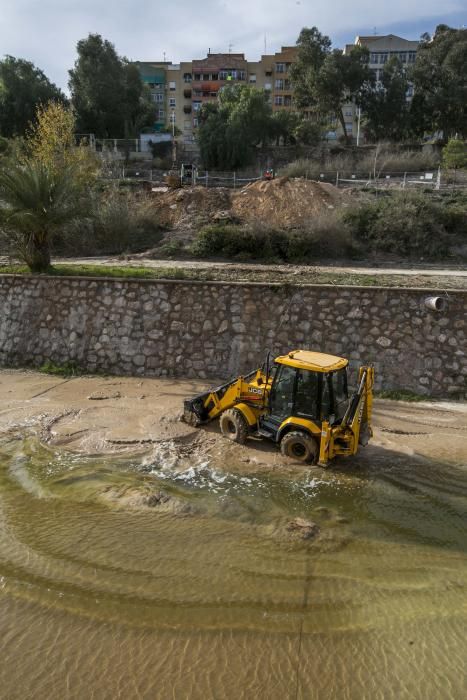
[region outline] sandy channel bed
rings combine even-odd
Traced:
[[[184,454],[206,455],[221,468],[226,465],[233,469],[248,465],[248,469],[293,469],[294,465],[282,457],[274,445],[250,439],[245,447],[233,444],[221,436],[216,421],[206,427],[195,429],[180,421],[184,398],[192,396],[208,386],[216,386],[216,380],[210,382],[186,380],[104,377],[78,377],[66,379],[30,371],[0,370],[0,438],[11,432],[36,435],[43,444],[55,450],[68,450],[85,455],[107,455],[142,454],[157,447],[169,445]],[[409,403],[376,399],[374,407],[374,437],[369,446],[352,459],[367,463],[375,459],[392,461],[395,453],[459,464],[467,464],[467,403]],[[343,468],[347,460],[341,460],[338,467]]]

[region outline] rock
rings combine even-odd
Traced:
[[[315,522],[301,518],[297,517],[289,522],[287,525],[287,532],[295,534],[301,539],[310,539],[315,537],[319,534],[320,530],[319,526]]]
[[[88,400],[104,400],[117,399],[121,398],[121,396],[120,392],[108,393],[97,391],[99,392],[95,392],[89,396],[88,395]]]

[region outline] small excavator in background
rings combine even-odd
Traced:
[[[359,445],[366,445],[372,435],[371,423],[374,377],[374,367],[365,365],[359,368],[357,390],[349,398],[347,378],[348,359],[306,350],[296,350],[275,359],[271,366],[269,353],[263,366],[245,376],[241,376],[184,402],[184,421],[197,426],[219,417],[222,435],[243,445],[249,436],[265,438],[279,444],[283,455],[305,463],[315,463],[325,468],[335,456],[356,455]]]

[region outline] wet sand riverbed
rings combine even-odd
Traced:
[[[252,440],[245,446],[233,445],[220,436],[216,425],[196,430],[179,421],[183,400],[206,386],[192,381],[88,377],[65,379],[35,373],[4,370],[0,374],[0,692],[1,698],[278,698],[461,698],[465,696],[467,549],[467,405],[454,403],[422,404],[375,401],[375,439],[355,458],[336,462],[331,469],[310,468],[284,461],[274,446]],[[308,538],[289,525],[298,519],[315,523],[318,535]]]

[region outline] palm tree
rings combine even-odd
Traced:
[[[0,202],[1,226],[6,234],[14,240],[19,255],[26,263],[32,272],[46,272],[50,267],[50,245],[52,237],[67,223],[80,217],[81,209],[80,200],[72,170],[68,168],[55,173],[36,162],[29,161],[23,165],[15,165],[0,173]]]

